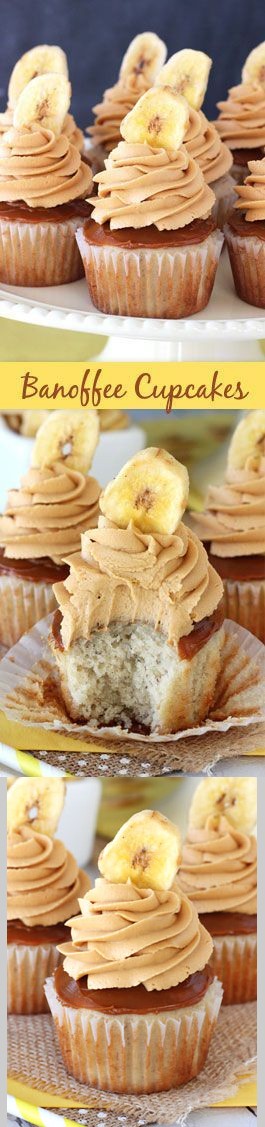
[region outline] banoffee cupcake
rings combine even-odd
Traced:
[[[265,411],[251,411],[239,424],[234,433],[230,447],[224,485],[209,487],[203,512],[193,512],[190,519],[192,529],[205,544],[211,564],[218,572],[223,582],[225,615],[257,636],[261,641],[265,642]]]
[[[200,920],[212,936],[214,947],[210,962],[213,972],[221,980],[224,992],[223,999],[224,1004],[237,1004],[255,1000],[257,996],[257,847],[256,838],[251,833],[256,823],[256,799],[257,783],[255,778],[223,778],[212,780],[203,780],[198,786],[191,805],[188,832],[184,845],[179,880],[184,893],[191,899],[199,914]]]
[[[234,200],[234,181],[230,173],[232,162],[232,156],[230,150],[222,141],[214,124],[208,121],[201,109],[207,87],[209,74],[212,63],[211,59],[203,52],[190,49],[183,49],[172,56],[159,72],[155,84],[171,87],[176,94],[180,93],[187,99],[190,108],[187,128],[184,140],[185,146],[190,155],[199,165],[206,181],[213,191],[216,199],[215,210],[218,226],[222,227],[226,216],[231,207]]]
[[[209,563],[205,550],[196,536],[186,528],[181,519],[188,499],[188,475],[186,469],[164,450],[149,448],[136,455],[107,487],[100,497],[99,526],[83,534],[81,550],[69,559],[70,571],[68,578],[53,587],[59,607],[54,617],[50,643],[59,671],[63,698],[69,715],[76,721],[86,721],[94,728],[113,726],[141,733],[169,733],[198,724],[207,716],[214,698],[216,682],[220,672],[223,640],[222,581]]]
[[[131,42],[122,61],[117,83],[105,91],[102,101],[93,107],[93,112],[95,119],[94,124],[86,129],[92,139],[93,147],[91,157],[93,165],[99,169],[104,167],[104,162],[109,153],[116,147],[121,139],[120,126],[122,121],[126,115],[135,105],[143,93],[152,86],[158,73],[164,62],[167,54],[166,47],[162,40],[153,32],[146,32],[138,35]]]
[[[222,987],[208,966],[213,947],[211,937],[198,919],[197,911],[180,889],[177,876],[180,859],[180,836],[178,830],[162,814],[147,810],[135,815],[126,823],[99,857],[100,878],[96,880],[94,889],[80,900],[81,916],[68,920],[72,939],[58,947],[65,957],[63,964],[46,983],[46,994],[54,1020],[64,1062],[68,1072],[78,1080],[101,1089],[125,1093],[145,1093],[175,1088],[197,1076],[204,1064],[221,1003]]]
[[[7,903],[8,1013],[29,1014],[45,1012],[48,1008],[44,990],[45,979],[61,961],[57,946],[68,935],[65,924],[70,912],[78,912],[79,896],[83,896],[91,886],[85,871],[79,869],[74,858],[61,841],[54,837],[64,802],[64,784],[62,780],[26,779],[17,779],[7,793]]]
[[[8,89],[8,101],[6,109],[0,116],[0,136],[13,126],[13,116],[15,107],[22,90],[35,77],[49,73],[63,74],[68,80],[69,76],[67,58],[62,49],[57,46],[50,46],[41,44],[26,52],[16,63],[10,77]],[[77,125],[72,114],[67,113],[63,124],[62,131],[81,154],[84,148],[85,140],[83,132]]]
[[[249,161],[262,159],[265,151],[265,42],[263,42],[250,53],[243,67],[241,84],[230,89],[227,100],[218,102],[219,116],[215,124],[221,138],[231,150],[233,158],[233,164],[232,173],[238,183],[242,182],[247,174]]]
[[[71,86],[64,74],[44,74],[32,79],[22,91],[14,108],[12,128],[0,137],[0,281],[19,286],[52,286],[74,281],[83,275],[82,263],[77,248],[75,232],[90,214],[91,209],[86,200],[92,189],[92,174],[88,165],[82,161],[78,148],[70,142],[63,128],[70,101]]]
[[[98,186],[98,196],[93,202],[92,218],[76,234],[92,301],[104,313],[143,317],[177,318],[189,316],[207,306],[212,291],[223,239],[211,214],[215,201],[214,194],[206,183],[200,168],[187,151],[184,141],[189,119],[188,102],[169,88],[160,86],[147,91],[120,125],[124,139],[110,155],[104,171],[93,178]]]
[[[265,308],[265,155],[262,160],[249,162],[249,172],[243,184],[236,187],[238,198],[225,226],[225,234],[236,291],[241,300],[263,309]]]
[[[5,512],[0,517],[0,642],[9,648],[40,619],[52,611],[57,606],[52,586],[57,579],[65,579],[70,569],[63,559],[81,546],[81,533],[97,523],[100,487],[96,479],[87,475],[98,439],[99,425],[97,413],[93,411],[87,412],[54,412],[40,427],[33,450],[32,465],[23,478],[19,489],[9,491]]]

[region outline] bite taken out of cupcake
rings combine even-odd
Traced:
[[[65,924],[70,912],[78,912],[79,899],[90,889],[90,882],[85,872],[79,868],[73,856],[55,835],[64,803],[65,785],[61,779],[36,779],[20,778],[8,789],[7,800],[7,996],[9,1013],[24,1014],[42,1013],[48,1010],[44,989],[45,979],[61,961],[58,945],[68,934]]]
[[[231,150],[233,158],[233,175],[238,183],[242,182],[247,174],[249,161],[256,161],[263,158],[265,150],[265,41],[251,51],[243,67],[241,83],[230,89],[227,100],[218,102],[219,116],[215,124],[221,138]]]
[[[143,93],[152,86],[166,58],[166,47],[162,40],[153,32],[143,32],[135,37],[129,45],[122,61],[117,82],[110,88],[105,91],[102,101],[93,107],[94,122],[87,130],[91,137],[93,146],[91,156],[92,163],[97,171],[104,166],[104,161],[112,150],[118,145],[121,138],[120,126],[122,121],[135,105]]]
[[[207,717],[212,704],[221,667],[224,632],[221,604],[223,589],[222,581],[209,562],[205,550],[199,540],[181,521],[187,503],[189,484],[187,470],[166,451],[149,447],[129,461],[101,495],[99,525],[83,534],[81,549],[69,560],[70,570],[68,578],[54,587],[58,608],[53,621],[50,643],[59,673],[63,698],[69,715],[78,722],[86,721],[94,728],[113,726],[144,733],[170,733],[196,725]]]
[[[255,1000],[257,995],[257,842],[253,832],[257,818],[257,779],[249,778],[236,778],[206,779],[200,782],[191,804],[187,836],[184,844],[179,878],[183,891],[192,901],[198,912],[201,921],[211,934],[214,946],[210,962],[213,971],[222,982],[224,993],[223,1004],[237,1004]]]
[[[52,586],[58,578],[65,579],[69,572],[69,565],[64,562],[65,556],[69,557],[81,546],[81,533],[98,522],[100,487],[96,479],[88,474],[99,437],[99,422],[97,411],[84,411],[52,412],[39,428],[33,450],[31,467],[22,479],[20,489],[9,489],[6,508],[0,519],[0,642],[7,647],[11,646],[40,619],[52,611],[57,606]]]
[[[22,91],[32,79],[38,76],[47,74],[62,74],[69,80],[69,75],[67,58],[60,46],[41,44],[23,54],[17,61],[11,73],[8,88],[8,100],[6,110],[0,114],[0,136],[12,127],[15,107]],[[82,131],[77,125],[72,114],[67,112],[63,124],[62,131],[82,154],[84,147],[84,135]]]
[[[82,276],[83,268],[75,237],[76,230],[92,212],[87,200],[92,188],[92,175],[90,167],[83,161],[76,145],[71,142],[64,126],[70,103],[71,87],[65,73],[48,73],[34,77],[22,90],[14,107],[12,127],[0,136],[0,281],[19,286],[54,286],[74,281]]]
[[[238,198],[227,218],[224,229],[236,292],[241,300],[258,308],[265,309],[265,155],[262,160],[249,162],[246,178],[242,184],[236,186],[235,190]]]
[[[106,313],[135,317],[174,318],[187,317],[206,307],[212,291],[223,241],[213,213],[216,200],[214,193],[206,182],[200,167],[187,150],[185,141],[190,115],[188,101],[169,87],[154,86],[142,96],[121,124],[122,140],[105,161],[105,170],[93,177],[98,189],[98,195],[89,199],[93,209],[91,219],[77,230],[76,236],[83,262],[90,295],[97,308]]]
[[[221,1003],[222,987],[208,965],[213,950],[210,935],[199,921],[196,909],[180,888],[178,881],[180,858],[180,833],[161,813],[147,810],[134,815],[121,829],[99,856],[100,875],[93,889],[80,900],[81,915],[68,920],[72,939],[59,946],[65,962],[46,983],[45,990],[55,1024],[62,1056],[67,1070],[78,1080],[101,1089],[125,1093],[144,1093],[167,1090],[189,1082],[203,1068]]]
[[[261,641],[265,642],[265,411],[250,411],[239,423],[234,433],[229,450],[227,467],[224,484],[216,486],[209,486],[203,511],[191,513],[190,523],[193,530],[205,544],[211,562],[223,580],[225,615],[257,636]]]

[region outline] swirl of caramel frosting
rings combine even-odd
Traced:
[[[118,144],[121,139],[120,126],[123,119],[134,107],[142,93],[148,88],[143,82],[143,76],[139,75],[138,78],[142,83],[142,87],[136,86],[128,79],[126,83],[121,79],[112,87],[106,90],[104,94],[101,102],[93,107],[93,112],[95,116],[95,121],[93,125],[89,127],[87,131],[91,136],[93,140],[93,144],[102,146],[107,153],[111,152]]]
[[[147,991],[167,989],[184,981],[188,976],[205,967],[212,952],[212,941],[207,931],[199,921],[196,909],[182,892],[176,881],[169,891],[155,891],[136,887],[128,881],[127,884],[113,884],[100,877],[95,883],[95,888],[88,892],[80,902],[81,915],[67,921],[71,929],[72,940],[59,946],[59,950],[65,956],[64,969],[76,981],[83,976],[87,976],[87,986],[91,989],[126,988],[143,984]]]
[[[78,148],[69,141],[65,133],[57,137],[49,130],[36,126],[19,130],[12,128],[0,136],[0,201],[9,203],[22,201],[32,208],[37,207],[49,208],[64,204],[72,200],[86,197],[92,189],[92,174],[89,166],[82,161]]]
[[[177,648],[179,639],[191,632],[193,624],[212,614],[221,600],[223,590],[222,581],[209,563],[207,553],[198,539],[183,523],[179,524],[174,535],[145,534],[131,524],[123,530],[100,515],[98,528],[86,532],[82,537],[82,550],[69,559],[70,573],[65,581],[57,584],[53,587],[62,615],[61,634],[64,648],[68,649],[73,641],[81,637],[88,639],[92,631],[99,628],[107,628],[111,622],[121,621],[125,624],[134,622],[151,623],[154,628],[165,634],[169,643]]]
[[[255,148],[265,146],[265,89],[260,85],[255,86],[247,83],[242,83],[230,89],[227,100],[218,102],[219,118],[214,122],[222,140],[227,143],[230,149]]]
[[[221,816],[217,826],[215,816],[209,816],[204,829],[189,828],[186,840],[183,846],[182,860],[179,876],[181,886],[186,895],[191,898],[199,913],[227,911],[253,914],[257,913],[257,846],[255,837],[235,829],[226,817]]]
[[[265,220],[265,157],[259,161],[250,161],[248,165],[249,169],[249,174],[242,185],[238,185],[235,189],[239,198],[235,205],[235,209],[240,209],[244,214],[247,221],[252,222]]]
[[[84,135],[81,129],[78,127],[72,114],[68,113],[67,112],[62,130],[62,134],[66,136],[71,143],[73,145],[77,147],[80,153],[82,152],[84,144]],[[13,126],[13,110],[8,105],[5,111],[0,114],[0,136],[10,130]]]
[[[99,225],[109,222],[111,229],[131,227],[136,229],[154,224],[159,231],[177,229],[184,227],[195,219],[206,219],[210,214],[215,202],[214,194],[206,182],[199,166],[182,145],[172,160],[164,149],[153,150],[147,143],[139,144],[130,144],[122,140],[105,162],[105,170],[93,177],[98,186],[98,196],[89,200],[94,206],[92,217]]]
[[[265,553],[265,455],[258,460],[254,457],[248,459],[244,469],[228,469],[224,484],[219,486],[209,486],[204,511],[191,513],[191,527],[202,541],[210,542],[210,549],[212,554],[221,557],[234,557]]]
[[[90,882],[85,872],[79,869],[74,858],[61,841],[53,839],[26,826],[8,833],[7,844],[7,921],[19,920],[29,927],[42,925],[46,927],[65,921],[70,912],[78,912],[79,897],[84,895],[90,887]]]
[[[233,159],[228,146],[223,143],[214,124],[209,122],[201,110],[198,112],[192,108],[190,108],[188,129],[185,138],[185,147],[192,158],[199,164],[207,184],[210,184],[226,174],[231,168]]]
[[[21,489],[9,491],[6,509],[0,520],[0,544],[4,551],[4,555],[12,559],[36,559],[46,557],[60,564],[66,555],[77,551],[80,546],[82,532],[88,528],[93,527],[98,517],[100,488],[96,480],[66,466],[61,462],[56,462],[52,468],[31,468],[22,480]]]

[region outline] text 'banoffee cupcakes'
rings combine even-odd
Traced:
[[[68,1072],[81,1082],[106,1090],[120,1092],[145,1093],[170,1089],[186,1083],[199,1073],[204,1064],[221,1003],[222,987],[208,966],[213,947],[211,937],[198,919],[197,911],[179,887],[177,876],[180,859],[180,836],[178,830],[161,814],[149,810],[133,815],[99,857],[100,878],[96,880],[94,889],[80,900],[81,915],[68,921],[71,928],[71,941],[59,946],[65,962],[46,983],[46,994],[55,1023],[62,1055]]]

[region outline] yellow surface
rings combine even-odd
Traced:
[[[33,362],[42,361],[45,355],[45,363],[52,361],[54,366],[55,362],[73,361],[86,362],[89,358],[98,357],[104,351],[108,338],[84,333],[56,329],[25,324],[21,322],[14,322],[9,319],[1,318],[0,327],[0,362],[18,362],[21,366],[21,358],[25,357],[27,364],[29,355]]]
[[[34,1118],[31,1119],[38,1127],[42,1124],[42,1120],[38,1116],[38,1107],[71,1108],[76,1108],[80,1107],[80,1103],[76,1103],[73,1099],[70,1100],[45,1093],[36,1089],[32,1089],[27,1086],[8,1078],[8,1093],[19,1101],[23,1100],[24,1105],[31,1105],[34,1109]],[[245,1081],[243,1077],[236,1094],[226,1101],[210,1106],[223,1107],[237,1107],[256,1106],[257,1100],[257,1090],[256,1081]],[[85,1102],[82,1097],[82,1106],[91,1109],[96,1106],[92,1100]],[[106,1101],[103,1105],[107,1111],[109,1107],[108,1100],[108,1096],[106,1093]],[[29,1106],[28,1111],[31,1110]]]

